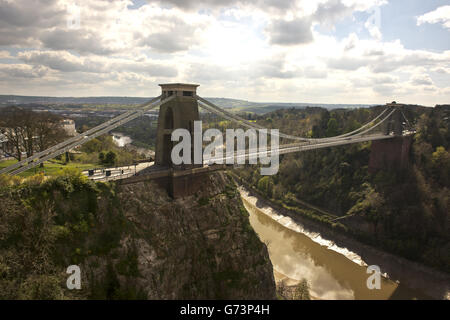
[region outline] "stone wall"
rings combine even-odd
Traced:
[[[371,152],[369,162],[369,172],[373,173],[383,169],[401,169],[406,168],[409,164],[409,158],[412,141],[412,136],[407,136],[403,137],[397,137],[390,139],[373,141],[371,147]]]

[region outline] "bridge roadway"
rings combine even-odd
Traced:
[[[145,169],[150,167],[154,165],[154,162],[144,162],[135,165],[107,168],[99,168],[88,170],[83,171],[83,174],[93,181],[100,181],[104,182],[109,181],[119,180],[134,176],[135,175]],[[89,175],[89,171],[93,170],[94,175]],[[110,174],[108,177],[107,175],[108,170]]]

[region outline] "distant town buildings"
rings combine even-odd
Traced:
[[[75,126],[75,121],[71,119],[63,119],[62,121],[61,119],[61,124],[62,128],[66,131],[67,135],[71,136],[75,136],[77,133]]]
[[[4,134],[0,133],[0,159],[4,157],[5,155],[3,150],[7,150],[7,146],[8,140],[6,136]]]

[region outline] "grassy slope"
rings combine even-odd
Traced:
[[[85,170],[99,167],[99,164],[90,164],[72,163],[64,164],[63,162],[55,160],[50,161],[52,162],[45,162],[43,168],[38,167],[33,169],[27,170],[19,175],[23,177],[28,177],[33,175],[44,171],[45,175],[53,176],[60,172],[65,168],[76,168],[81,170]],[[17,162],[17,160],[8,160],[4,161],[0,161],[0,169],[5,168]]]

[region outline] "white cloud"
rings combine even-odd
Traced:
[[[328,71],[324,68],[319,67],[315,66],[307,66],[303,68],[302,73],[301,73],[304,78],[315,79],[324,79],[328,77]]]
[[[417,17],[417,25],[421,25],[425,23],[435,24],[437,23],[441,23],[445,28],[450,29],[450,5],[446,5],[448,6],[442,6],[433,11],[427,13],[421,16]]]
[[[48,71],[48,69],[42,66],[34,67],[24,64],[0,64],[0,75],[5,78],[40,78],[44,76]]]
[[[0,45],[36,45],[40,42],[37,39],[41,30],[54,27],[60,25],[64,22],[64,6],[59,0],[16,0],[14,1],[0,0]]]
[[[92,64],[88,67],[84,59],[73,55],[67,52],[63,51],[36,51],[19,52],[18,58],[27,63],[34,65],[41,65],[46,66],[52,69],[57,70],[64,72],[74,72],[78,71],[97,72],[102,68],[98,65],[93,66]]]
[[[270,41],[272,44],[287,45],[307,44],[313,42],[312,27],[312,20],[308,17],[304,17],[302,18],[298,18],[294,20],[288,21],[281,19],[273,20],[267,30],[269,35]]]
[[[380,40],[382,39],[382,35],[380,30],[378,26],[372,24],[368,22],[365,23],[365,26],[369,32],[370,35],[374,38],[378,40]]]
[[[450,74],[450,68],[448,68],[438,67],[438,68],[431,70],[439,74]]]
[[[432,86],[433,84],[433,82],[429,75],[425,74],[416,74],[418,75],[414,75],[411,79],[412,84],[414,85],[421,86]]]
[[[5,59],[12,58],[11,54],[9,54],[11,53],[5,50],[1,50],[0,53],[0,59]]]
[[[146,74],[150,76],[159,77],[173,77],[177,75],[177,69],[167,64],[157,63],[150,61],[137,61],[126,59],[102,57],[79,57],[64,51],[29,51],[19,53],[17,57],[23,60],[23,61],[37,66],[41,65],[62,72],[78,72],[99,73],[122,72],[130,72]]]
[[[130,0],[91,0],[22,0],[12,1],[0,0],[0,45],[4,45],[0,57],[13,64],[0,64],[0,93],[61,95],[125,95],[150,96],[159,93],[158,82],[197,82],[201,84],[199,91],[204,96],[218,95],[257,101],[296,101],[342,103],[380,103],[392,100],[430,104],[450,98],[450,80],[446,76],[450,69],[450,51],[439,52],[405,49],[401,40],[384,41],[377,22],[376,9],[387,2],[379,0],[187,0],[151,1],[138,9],[129,9]],[[355,16],[356,11],[371,16],[368,22],[361,22],[341,41],[331,33],[336,23]],[[80,28],[69,28],[66,21],[70,16],[66,9],[69,4],[80,7]],[[365,27],[373,37],[362,40],[357,36]]]

